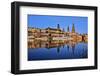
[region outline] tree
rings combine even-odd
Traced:
[[[67,32],[69,32],[69,25],[67,28]]]
[[[73,23],[72,30],[73,34],[75,31],[75,27]]]

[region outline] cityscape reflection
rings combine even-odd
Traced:
[[[88,57],[87,42],[81,42],[67,41],[69,42],[63,41],[58,41],[60,40],[56,41],[44,41],[34,40],[33,42],[29,42],[28,45],[29,49],[28,47],[28,59],[29,61],[36,60],[47,60],[62,59],[72,59],[87,58]]]

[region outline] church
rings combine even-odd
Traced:
[[[67,40],[78,41],[76,40],[80,41],[89,39],[87,37],[89,36],[85,35],[84,36],[79,34],[80,33],[77,33],[75,29],[75,25],[73,23],[72,26],[71,32],[69,26],[66,28],[68,30],[66,31],[63,29],[61,29],[59,24],[55,25],[58,27],[56,28],[52,28],[48,27],[44,29],[36,28],[28,27],[28,40],[37,39],[44,40],[48,40],[48,38],[51,38],[53,40]]]

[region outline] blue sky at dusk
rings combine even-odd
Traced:
[[[89,32],[88,31],[88,17],[84,17],[74,16],[59,16],[45,15],[28,15],[28,27],[32,27],[44,29],[49,27],[52,28],[57,28],[57,24],[59,24],[61,29],[65,28],[64,29],[66,32],[67,30],[68,25],[70,29],[71,32],[72,28],[72,24],[76,25],[75,26],[75,31],[82,34],[85,33]]]

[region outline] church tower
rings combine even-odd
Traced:
[[[60,27],[60,26],[61,25],[57,24],[57,28],[59,31]]]
[[[68,25],[67,30],[68,33],[70,30]]]
[[[73,23],[72,29],[72,33],[75,33],[75,27]]]

